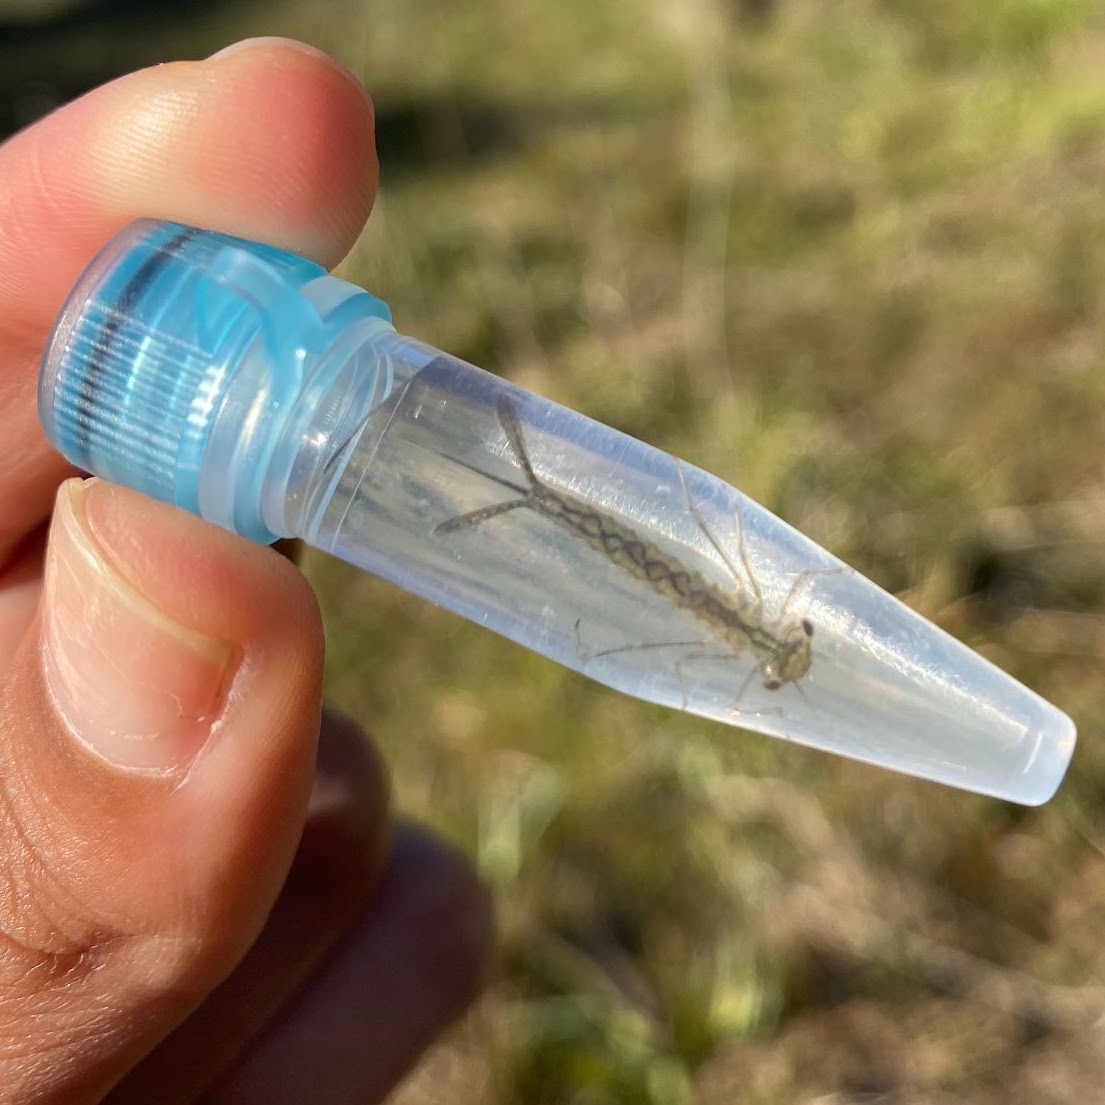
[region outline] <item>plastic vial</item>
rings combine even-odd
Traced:
[[[622,692],[913,775],[1028,804],[1045,802],[1057,788],[1072,754],[1076,731],[1068,717],[724,482],[688,464],[395,331],[386,304],[303,258],[272,247],[167,222],[141,221],[121,232],[93,261],[67,300],[46,352],[40,387],[40,413],[50,439],[75,465],[191,511],[257,542],[294,536],[440,604]]]

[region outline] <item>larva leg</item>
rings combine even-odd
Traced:
[[[476,526],[490,519],[514,509],[528,505],[528,499],[519,499],[491,505],[447,520],[437,525],[432,532],[436,535],[441,535]]]
[[[780,615],[785,614],[797,593],[812,577],[820,575],[835,575],[844,571],[843,566],[829,569],[806,569],[797,575],[780,608]]]
[[[763,603],[761,590],[748,558],[745,542],[742,510],[738,501],[735,517],[738,539],[738,556],[744,571],[744,578],[729,554],[711,531],[693,500],[686,479],[682,462],[675,461],[685,499],[689,510],[697,525],[728,569],[739,587],[743,588],[747,584],[755,596],[757,610],[762,611]]]
[[[589,663],[594,660],[626,652],[676,648],[683,648],[709,646],[718,644],[710,639],[699,639],[691,641],[651,642],[623,645],[595,652],[590,652],[584,648],[581,632],[581,625],[582,619],[577,619],[575,626],[575,636],[578,655],[584,664]]]
[[[496,405],[496,410],[499,421],[524,471],[533,484],[539,483],[531,463],[525,444],[517,412],[511,400],[504,395],[500,395]]]

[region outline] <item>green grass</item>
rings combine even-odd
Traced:
[[[379,212],[344,270],[393,302],[401,328],[723,475],[1070,711],[1083,737],[1060,798],[1038,812],[973,798],[632,702],[322,556],[308,560],[329,621],[331,697],[369,727],[392,763],[398,804],[461,842],[496,888],[501,912],[501,966],[484,1002],[398,1097],[404,1105],[662,1105],[807,1102],[1084,1102],[1100,1096],[1105,859],[1103,426],[1105,318],[1105,18],[1090,0],[780,1],[774,18],[752,23],[707,0],[389,0],[236,7],[187,30],[187,49],[249,31],[299,34],[335,51],[372,89],[380,112],[384,182]]]
[[[448,1044],[476,1099],[533,1105],[862,1099],[1038,1101],[1045,1076],[1057,1101],[1079,1101],[1102,1068],[1092,1045],[1101,913],[1101,711],[1101,456],[1105,89],[1098,77],[1105,36],[1092,4],[1067,2],[781,4],[777,19],[756,30],[704,4],[580,3],[392,6],[348,60],[366,77],[386,121],[391,105],[451,104],[454,133],[439,118],[404,165],[384,168],[383,216],[365,236],[348,270],[392,299],[405,329],[727,476],[1076,714],[1084,735],[1070,782],[1054,805],[1033,813],[944,791],[629,702],[375,582],[320,559],[311,563],[331,621],[331,692],[371,727],[390,755],[401,803],[462,841],[497,888],[502,912],[502,968],[473,1025]],[[409,1101],[463,1100],[463,1077],[444,1094],[432,1067],[407,1090]],[[481,142],[463,131],[477,107],[499,122],[501,142]]]
[[[382,113],[422,96],[452,104],[461,128],[471,105],[493,106],[508,139],[437,164],[433,137],[391,182],[385,156],[382,217],[365,236],[348,270],[392,299],[405,329],[723,474],[1074,713],[1083,735],[1070,782],[1054,805],[1030,812],[929,787],[627,701],[321,558],[311,564],[331,619],[332,694],[371,726],[393,762],[400,802],[463,841],[497,887],[502,910],[502,971],[470,1028],[450,1044],[474,1099],[531,1105],[813,1100],[1020,1101],[1081,1101],[1102,1072],[1092,1025],[1105,1006],[1098,988],[1102,909],[1102,646],[1101,412],[1105,242],[1101,178],[1105,162],[1105,24],[1079,0],[985,0],[976,4],[782,3],[776,19],[756,30],[706,4],[578,3],[393,6],[351,61],[374,90]],[[409,1102],[463,1099],[464,1078],[439,1095],[433,1068],[408,1089]],[[433,40],[417,76],[406,41]]]

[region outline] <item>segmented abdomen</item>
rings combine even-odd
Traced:
[[[722,591],[696,571],[687,567],[638,535],[634,530],[582,500],[541,485],[531,493],[529,503],[541,514],[571,532],[624,571],[652,587],[655,591],[708,624],[714,631],[730,637],[729,630],[735,629],[747,636],[749,629],[749,602],[741,595]]]

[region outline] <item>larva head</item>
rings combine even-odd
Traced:
[[[778,642],[772,654],[760,665],[764,688],[769,691],[776,691],[786,684],[798,682],[807,674],[812,663],[812,640],[814,629],[812,622],[805,618],[790,628]]]

